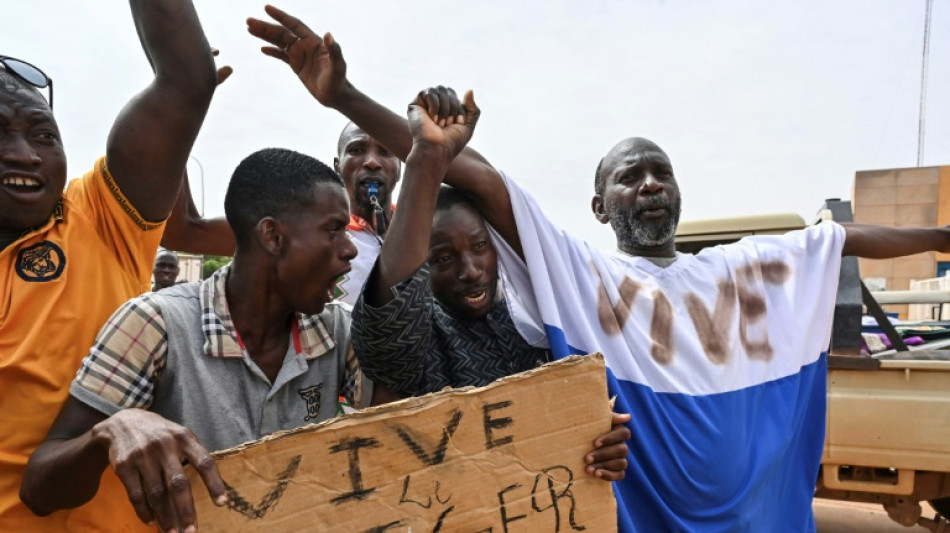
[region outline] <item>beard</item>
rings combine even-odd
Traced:
[[[634,209],[624,209],[616,204],[612,204],[606,208],[611,227],[616,235],[618,246],[621,250],[628,249],[656,249],[667,245],[674,239],[681,211],[681,202],[678,198],[675,202],[659,197],[652,197],[638,204]],[[643,212],[654,209],[666,209],[670,216],[660,220],[641,220]]]

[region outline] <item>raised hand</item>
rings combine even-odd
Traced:
[[[421,91],[416,98],[409,106],[408,115],[409,127],[413,140],[413,149],[423,146],[436,147],[442,150],[449,162],[462,151],[471,138],[481,112],[475,103],[472,90],[465,92],[464,99],[461,103],[453,89],[440,86]]]
[[[254,18],[247,18],[248,32],[270,44],[261,48],[264,54],[287,63],[312,95],[324,106],[333,107],[349,85],[346,79],[346,66],[341,49],[328,31],[322,38],[300,20],[271,5],[266,5],[264,11],[278,23],[269,22]]]
[[[139,518],[145,522],[157,522],[162,531],[178,531],[175,521],[176,514],[182,530],[186,533],[196,531],[197,521],[190,484],[183,470],[182,461],[187,459],[200,474],[214,503],[221,506],[226,503],[225,489],[213,459],[191,431],[156,414],[138,409],[126,409],[95,425],[92,437],[108,449],[110,464],[126,488],[130,500]]]

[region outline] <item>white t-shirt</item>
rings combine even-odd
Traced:
[[[505,176],[526,260],[519,259],[505,243],[496,238],[502,276],[512,316],[525,338],[539,345],[548,344],[556,357],[600,351],[606,356],[610,394],[619,396],[615,411],[632,413],[629,465],[624,481],[616,483],[620,531],[815,531],[811,504],[824,438],[826,381],[824,352],[829,342],[845,231],[839,224],[825,223],[781,236],[759,236],[681,256],[665,268],[646,259],[617,252],[602,252],[556,228],[542,213],[532,197]]]
[[[369,225],[357,217],[351,215],[351,221],[346,230],[357,249],[358,254],[351,262],[351,271],[338,280],[334,294],[335,299],[354,306],[381,250],[382,240]]]

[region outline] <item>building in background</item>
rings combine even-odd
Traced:
[[[179,281],[200,281],[202,278],[202,272],[203,256],[183,253],[178,253],[180,270],[179,275]]]
[[[852,197],[854,221],[858,223],[878,224],[898,227],[946,225],[950,224],[950,166],[935,166],[896,169],[861,171],[856,172]],[[943,277],[950,269],[950,254],[928,252],[896,259],[882,260],[859,259],[861,276],[871,290],[911,290],[911,281]],[[901,317],[907,317],[908,305],[890,305],[886,310],[900,313]]]

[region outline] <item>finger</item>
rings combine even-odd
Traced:
[[[616,426],[614,429],[598,437],[594,442],[594,447],[598,449],[604,447],[624,443],[631,438],[631,434],[629,430],[626,426]]]
[[[629,429],[623,424],[627,422],[631,419],[631,415],[626,413],[621,414],[617,413],[612,413],[612,430],[594,440],[594,448],[599,448],[603,446],[619,443],[630,439],[632,435]]]
[[[320,37],[313,32],[307,25],[297,18],[287,13],[272,5],[265,5],[265,12],[284,27],[292,32],[295,37],[302,39],[314,37],[320,41]]]
[[[142,465],[140,470],[142,477],[142,481],[145,491],[146,500],[161,531],[175,531],[175,522],[171,507],[169,504],[168,493],[164,476],[150,463]]]
[[[451,111],[452,107],[452,96],[449,91],[449,90],[442,86],[438,86],[437,89],[439,93],[439,109],[438,111],[440,120],[444,122],[445,118],[452,115]]]
[[[217,71],[217,85],[220,85],[230,77],[233,72],[233,68],[229,66],[222,66]]]
[[[164,475],[170,501],[173,505],[181,527],[184,533],[193,533],[197,527],[196,515],[190,483],[179,462],[173,461],[164,466]]]
[[[286,43],[296,39],[289,30],[280,25],[253,18],[246,19],[248,32],[252,35],[260,39],[265,41],[278,48],[282,47]]]
[[[427,114],[435,121],[437,121],[439,117],[439,111],[440,107],[439,96],[436,90],[431,88],[424,91],[421,95],[425,98]]]
[[[475,102],[473,90],[468,90],[464,95],[462,104],[465,114],[465,121],[470,124],[473,129],[480,115],[480,110]],[[627,415],[627,416],[629,420],[629,415]]]
[[[611,412],[612,418],[611,424],[614,425],[623,424],[631,420],[631,414],[627,413],[621,413]]]
[[[197,471],[201,477],[213,502],[218,506],[224,506],[227,502],[227,496],[224,482],[217,468],[216,463],[211,455],[203,446],[199,444],[195,437],[186,444],[185,450],[185,454],[188,461]]]
[[[426,113],[428,104],[426,98],[426,91],[424,90],[419,92],[410,104],[409,103],[410,107],[417,107],[421,108]]]
[[[330,32],[327,32],[324,37],[323,42],[324,46],[327,50],[332,64],[340,64],[344,61],[342,53],[342,49]]]
[[[450,98],[450,107],[447,118],[447,124],[464,124],[464,118],[462,105],[453,88],[447,88],[447,92]]]
[[[452,118],[456,117],[460,114],[462,109],[462,105],[455,91],[450,87],[446,88],[446,92],[449,99],[449,108],[447,112],[447,117]]]
[[[592,465],[587,467],[587,473],[601,479],[609,481],[616,481],[624,479],[627,466],[626,460],[614,460]]]
[[[407,116],[410,120],[414,118],[420,120],[422,116],[426,116],[425,102],[420,102],[418,98],[410,103],[407,110]]]
[[[608,461],[616,459],[625,459],[629,453],[629,449],[625,442],[619,444],[615,444],[594,450],[588,453],[585,457],[585,463],[588,465],[593,465],[604,461]]]
[[[262,47],[260,51],[266,55],[282,61],[289,64],[289,57],[284,53],[282,49],[271,47]]]
[[[144,523],[152,523],[155,519],[146,499],[146,494],[142,479],[138,472],[130,467],[123,465],[119,465],[114,469],[115,473],[125,487],[128,497],[139,519]]]

